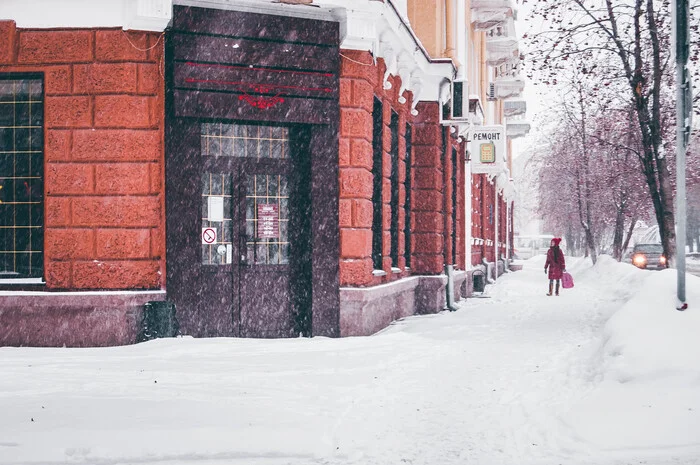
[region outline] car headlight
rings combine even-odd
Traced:
[[[660,256],[659,260],[660,264],[665,265],[666,263],[666,257],[664,256]]]
[[[646,257],[643,255],[635,255],[633,258],[633,264],[639,266],[645,265],[646,263]]]

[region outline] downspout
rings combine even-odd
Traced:
[[[444,55],[452,60],[456,67],[459,67],[460,63],[456,55],[455,40],[455,0],[444,0],[445,16],[445,38],[446,46],[444,51]]]

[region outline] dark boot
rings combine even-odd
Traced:
[[[551,281],[549,284],[549,293],[548,291],[547,296],[551,296],[552,294],[553,287],[553,283]]]
[[[559,292],[560,282],[558,279],[556,282],[555,296],[559,296]],[[551,289],[550,292],[551,294]]]

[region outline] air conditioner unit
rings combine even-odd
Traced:
[[[452,81],[452,94],[451,117],[452,120],[467,120],[469,117],[469,103],[467,82],[463,81]]]
[[[488,88],[487,96],[487,100],[496,100],[496,96],[495,83],[489,83]]]
[[[469,111],[469,104],[468,85],[466,81],[452,81],[450,88],[450,100],[443,106],[442,123],[446,125],[463,124],[468,123],[470,118]]]

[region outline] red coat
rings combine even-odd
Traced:
[[[549,267],[548,279],[561,279],[563,272],[565,269],[565,261],[563,253],[559,247],[550,247],[547,253],[546,261],[544,266],[545,272]],[[555,252],[557,255],[557,261],[554,260]]]

